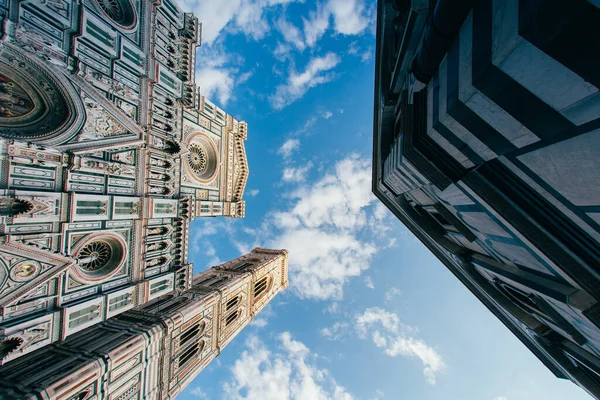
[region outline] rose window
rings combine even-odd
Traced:
[[[135,9],[129,0],[97,0],[98,5],[107,16],[117,24],[125,28],[132,28],[136,21]]]
[[[101,269],[110,261],[112,253],[110,245],[105,242],[99,241],[90,243],[81,250],[79,254],[79,259],[82,269],[89,272],[97,271]]]
[[[126,245],[122,238],[116,234],[111,233],[95,236],[86,240],[82,243],[78,243],[73,255],[78,261],[77,267],[73,269],[73,277],[77,280],[83,283],[94,283],[108,278],[116,273],[126,260]]]
[[[189,149],[188,159],[190,166],[195,173],[200,175],[206,171],[207,167],[207,156],[206,151],[199,145],[193,142]]]
[[[187,154],[186,161],[192,178],[201,182],[206,182],[212,180],[217,171],[218,167],[218,155],[216,147],[212,140],[208,138],[205,134],[197,133],[188,141],[187,148]]]

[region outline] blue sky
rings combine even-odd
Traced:
[[[197,80],[205,95],[236,118],[248,122],[249,136],[246,146],[251,173],[245,195],[248,208],[245,220],[197,219],[192,226],[192,250],[189,254],[197,272],[245,253],[254,247],[287,248],[290,252],[290,287],[280,295],[183,392],[180,399],[365,399],[424,400],[445,399],[485,400],[587,399],[591,397],[569,382],[556,379],[463,285],[376,200],[370,191],[373,102],[375,1],[351,0],[296,1],[290,0],[179,0],[184,9],[194,11],[203,23],[203,44],[198,53]]]

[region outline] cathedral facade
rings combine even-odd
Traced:
[[[127,338],[141,346],[140,351],[160,353],[159,343],[189,321],[158,313],[140,322],[130,315],[152,314],[168,293],[182,300],[175,309],[186,315],[198,307],[211,307],[213,320],[193,335],[214,331],[223,292],[205,291],[205,284],[195,284],[188,258],[190,222],[196,217],[245,217],[244,193],[248,172],[244,143],[247,138],[247,127],[203,97],[195,83],[195,51],[201,40],[201,24],[193,14],[182,12],[172,0],[0,0],[0,366],[32,353],[33,358],[49,352],[65,353],[57,347],[45,350],[50,344],[70,339],[80,331],[111,319],[97,334],[108,335],[130,319],[136,326]],[[203,344],[208,361],[228,339],[229,334]],[[239,316],[235,326],[242,326],[259,307]],[[142,311],[132,311],[147,303],[156,305]],[[250,285],[247,278],[238,278],[236,285]],[[77,348],[88,346],[78,342]]]

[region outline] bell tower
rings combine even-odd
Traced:
[[[53,344],[26,355],[0,368],[0,390],[3,399],[32,399],[42,398],[75,399],[101,398],[120,399],[144,398],[173,399],[186,387],[257,314],[278,293],[288,286],[288,270],[287,251],[256,248],[246,255],[195,275],[190,288],[162,295],[143,305],[73,335],[63,342]],[[20,344],[15,341],[8,341],[2,350],[9,351]]]

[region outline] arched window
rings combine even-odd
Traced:
[[[184,366],[197,355],[202,352],[203,348],[204,348],[205,342],[202,340],[189,347],[179,356],[178,363],[178,369]]]
[[[180,335],[179,346],[182,347],[192,340],[196,338],[196,339],[200,337],[204,332],[206,325],[207,324],[203,321],[198,324],[195,324],[191,327],[186,330]]]
[[[226,326],[226,328],[230,326],[237,320],[241,313],[241,309],[240,311],[239,309],[235,311],[230,313],[226,318],[225,328]]]
[[[242,299],[242,295],[241,294],[229,300],[226,305],[226,312],[230,311],[239,306],[240,303]]]
[[[271,288],[272,281],[269,275],[263,277],[255,283],[254,288],[254,301],[257,301],[265,295]]]

